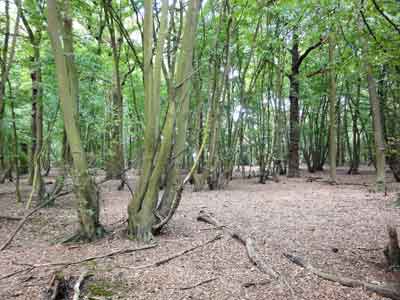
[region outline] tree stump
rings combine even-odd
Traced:
[[[393,270],[399,270],[400,272],[400,250],[398,238],[398,235],[395,227],[388,225],[387,228],[389,240],[388,244],[384,250],[384,254],[388,263],[389,267]]]

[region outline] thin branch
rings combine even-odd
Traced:
[[[373,0],[372,1],[377,11],[392,25],[396,31],[400,34],[400,27],[393,22],[384,12],[379,6],[376,2],[377,1]]]
[[[156,244],[151,244],[136,248],[124,249],[111,252],[106,254],[95,256],[88,257],[80,260],[75,261],[57,262],[52,263],[36,264],[31,265],[29,264],[24,264],[22,265],[27,265],[33,268],[47,267],[56,266],[66,266],[79,264],[90,261],[118,255],[131,253],[134,252],[154,248],[158,245]]]
[[[219,278],[208,278],[210,279],[203,280],[195,284],[188,286],[179,288],[179,290],[187,290],[192,289],[197,287],[208,283],[214,281],[218,279]]]
[[[30,217],[38,211],[50,203],[54,199],[50,198],[48,199],[39,205],[35,208],[31,210],[28,214],[27,213],[19,223],[16,229],[10,234],[8,238],[3,244],[0,248],[0,251],[2,251],[6,249],[7,247],[12,241],[17,234],[22,228],[25,223],[29,218]]]
[[[184,255],[204,246],[214,242],[222,238],[222,236],[220,235],[216,235],[216,236],[209,240],[203,243],[184,250],[167,257],[152,263],[133,267],[125,267],[119,266],[122,268],[130,269],[134,269],[134,270],[160,266],[174,259]]]
[[[310,52],[319,47],[327,41],[327,37],[323,38],[321,37],[319,41],[313,45],[306,49],[306,50],[302,55],[301,54],[297,63],[297,67],[299,67],[302,63],[305,58],[310,54]]]

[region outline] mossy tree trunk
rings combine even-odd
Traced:
[[[123,102],[121,81],[120,74],[120,64],[121,44],[122,40],[121,38],[117,38],[114,23],[112,16],[112,1],[108,0],[104,0],[103,3],[105,14],[105,18],[110,37],[110,42],[112,51],[113,63],[113,78],[110,103],[111,107],[110,111],[111,113],[111,118],[109,142],[109,148],[107,152],[106,163],[106,178],[111,179],[120,179],[122,175],[124,167],[123,134]]]
[[[78,87],[77,82],[77,75],[74,63],[73,52],[67,50],[73,50],[72,45],[72,30],[71,9],[69,1],[64,1],[62,6],[58,6],[56,0],[47,0],[47,7],[48,30],[55,61],[60,101],[68,143],[70,147],[73,160],[73,173],[74,191],[77,202],[77,207],[80,227],[79,232],[80,238],[87,240],[93,240],[102,234],[102,228],[99,221],[99,205],[98,192],[95,184],[88,171],[88,167],[85,154],[82,146],[77,118]],[[61,20],[61,12],[64,18],[64,29]],[[70,44],[66,43],[67,40]]]
[[[153,5],[153,0],[144,0],[144,7],[143,41],[144,53],[144,73],[145,107],[144,150],[142,172],[137,187],[128,207],[128,233],[131,238],[146,241],[152,240],[152,227],[155,221],[153,210],[156,206],[158,199],[158,190],[159,182],[172,140],[170,138],[172,131],[170,114],[175,115],[175,107],[174,103],[170,103],[163,131],[162,145],[160,150],[157,154],[157,147],[159,128],[160,96],[161,74],[161,66],[168,19],[168,0],[162,0],[160,24],[159,32],[157,42],[156,54],[153,65]]]
[[[167,182],[165,190],[159,206],[159,215],[165,218],[170,214],[170,211],[178,207],[175,203],[177,196],[177,190],[182,181],[179,171],[183,164],[183,160],[185,149],[186,136],[188,124],[190,97],[189,98],[191,80],[187,80],[193,75],[193,53],[196,33],[199,8],[200,1],[196,0],[190,2],[189,11],[186,17],[182,39],[182,43],[177,62],[177,68],[174,86],[175,101],[180,109],[176,113],[176,133],[174,137],[174,142],[169,161],[171,165],[171,169],[167,168]]]
[[[167,183],[168,197],[163,200],[163,212],[174,212],[179,202],[175,201],[177,192],[178,174],[176,167],[177,160],[176,156],[184,147],[189,99],[188,94],[192,68],[192,60],[198,13],[201,3],[197,0],[191,0],[188,4],[188,8],[185,19],[181,50],[178,57],[176,73],[172,70],[170,75],[164,68],[168,91],[168,107],[165,119],[165,123],[159,136],[158,124],[160,109],[161,74],[163,51],[167,33],[168,13],[168,0],[162,0],[160,26],[158,35],[154,61],[152,66],[153,12],[153,0],[145,0],[145,10],[143,31],[144,35],[144,73],[145,95],[145,147],[143,171],[134,195],[128,207],[128,232],[130,237],[139,240],[148,241],[152,239],[153,227],[160,216],[156,211],[159,207],[158,190],[161,177],[168,170],[173,170],[168,173],[169,178]]]

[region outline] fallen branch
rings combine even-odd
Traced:
[[[204,280],[203,280],[193,285],[179,288],[179,290],[187,290],[192,289],[197,287],[208,283],[214,281],[218,279],[219,278],[212,278]]]
[[[2,251],[6,249],[8,245],[9,245],[28,219],[30,217],[35,213],[44,207],[52,201],[52,199],[48,199],[42,203],[25,215],[19,223],[16,229],[12,232],[8,238],[3,244],[0,248],[0,251]]]
[[[253,286],[266,285],[271,283],[270,281],[266,280],[262,281],[256,282],[246,282],[241,285],[244,288],[248,288]]]
[[[0,276],[0,281],[11,277],[24,272],[28,272],[34,269],[34,267],[31,267],[30,265],[30,267],[16,271],[9,273],[1,277]]]
[[[276,279],[281,275],[276,271],[263,260],[259,255],[256,250],[254,241],[251,237],[247,237],[242,233],[237,230],[232,230],[234,229],[228,227],[221,224],[214,218],[208,214],[201,210],[196,220],[202,221],[215,226],[216,227],[221,227],[225,231],[233,238],[237,240],[245,246],[247,254],[250,260],[261,272],[266,274],[270,276],[274,279]]]
[[[0,215],[0,219],[3,219],[13,221],[18,221],[22,219],[22,217],[6,216]]]
[[[400,300],[400,290],[393,289],[386,286],[382,286],[365,282],[359,280],[327,273],[318,269],[314,267],[310,264],[306,262],[303,258],[295,256],[290,254],[284,253],[283,255],[290,261],[295,264],[309,271],[315,275],[323,279],[330,281],[335,282],[347,287],[356,288],[363,288],[366,290],[394,300]]]
[[[216,241],[217,240],[221,239],[222,235],[218,235],[203,243],[184,250],[167,257],[152,263],[133,267],[122,267],[120,268],[133,269],[140,269],[153,267],[157,267],[166,263],[174,259],[184,255],[197,249],[205,246],[206,245]]]
[[[156,247],[158,245],[156,244],[149,244],[151,245],[146,245],[142,247],[129,249],[124,249],[116,251],[111,252],[107,254],[95,256],[88,257],[80,260],[75,261],[63,262],[50,263],[40,264],[32,264],[34,265],[27,264],[23,264],[35,268],[54,266],[66,266],[79,264],[90,261],[103,258],[110,257],[123,254],[126,254],[138,251],[145,250]]]
[[[74,286],[74,293],[73,300],[79,300],[80,298],[80,288],[83,282],[87,277],[91,276],[92,275],[87,273],[89,272],[85,271],[79,276],[79,277],[77,281]]]

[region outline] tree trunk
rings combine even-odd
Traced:
[[[72,66],[75,71],[73,56],[73,52],[68,52],[65,46],[65,40],[70,40],[72,44],[72,36],[64,36],[72,33],[72,21],[70,18],[70,4],[67,0],[63,2],[64,7],[57,7],[57,0],[47,0],[48,17],[48,29],[55,60],[59,94],[61,107],[63,114],[64,124],[69,146],[70,146],[73,159],[73,172],[74,190],[77,201],[77,207],[80,227],[79,236],[83,239],[92,240],[99,236],[103,233],[99,220],[99,202],[98,193],[93,180],[89,174],[86,158],[83,149],[80,137],[79,128],[77,121],[77,96],[78,94],[77,85],[73,86],[78,78],[72,78],[78,74],[75,72],[70,72]],[[67,31],[62,29],[59,12],[64,12],[64,22],[71,26]],[[64,53],[70,53],[68,60]]]
[[[329,152],[330,174],[330,181],[334,183],[336,182],[336,166],[337,144],[337,136],[336,113],[336,99],[335,62],[335,46],[336,48],[335,33],[330,31],[329,36],[329,101],[330,105],[329,118],[330,125],[329,134]]]
[[[288,177],[300,177],[299,162],[299,143],[300,139],[299,116],[299,97],[298,99],[299,91],[298,70],[294,69],[289,79],[290,83],[290,93],[289,97],[290,103],[290,120],[289,118],[290,126],[290,135],[289,148]]]
[[[124,169],[123,133],[123,104],[122,89],[120,75],[120,55],[121,47],[117,39],[113,20],[110,14],[110,9],[112,9],[112,1],[108,0],[104,0],[104,6],[106,23],[110,33],[111,45],[113,60],[113,85],[111,93],[111,102],[110,100],[111,108],[111,131],[106,166],[106,178],[111,179],[121,179],[123,169]]]
[[[371,64],[367,60],[366,56],[364,61],[367,74],[368,90],[369,94],[370,104],[372,108],[372,112],[374,133],[376,165],[377,170],[376,177],[376,188],[378,192],[383,192],[385,189],[385,145],[383,137],[383,129],[381,119],[380,101],[377,94],[376,88],[376,84],[375,80],[373,76],[372,68]]]
[[[299,149],[300,135],[299,112],[299,93],[300,89],[298,75],[299,77],[299,66],[298,64],[300,55],[299,50],[299,42],[297,33],[293,33],[293,43],[291,52],[292,58],[291,73],[289,77],[290,85],[290,92],[289,96],[290,104],[290,115],[289,119],[290,127],[289,153],[288,172],[288,177],[300,177],[299,162]]]
[[[4,154],[5,150],[4,133],[5,131],[3,127],[4,109],[5,106],[4,103],[6,88],[6,84],[8,80],[10,70],[14,60],[16,45],[17,36],[18,36],[20,16],[21,14],[21,10],[19,6],[17,8],[17,13],[16,18],[14,24],[14,30],[12,34],[10,31],[10,13],[9,0],[4,0],[5,6],[5,29],[4,40],[2,46],[2,55],[1,60],[2,60],[0,72],[0,176],[2,171],[6,171],[5,159]],[[10,45],[10,36],[12,36],[11,44]]]
[[[148,241],[152,240],[152,226],[155,220],[153,212],[158,201],[158,191],[160,179],[170,150],[173,126],[173,119],[175,112],[175,103],[170,101],[163,131],[163,138],[161,142],[160,151],[156,154],[157,141],[159,129],[160,95],[161,73],[161,63],[168,20],[167,1],[163,0],[162,4],[159,33],[157,41],[156,55],[154,61],[154,67],[152,63],[153,51],[153,0],[144,0],[143,42],[144,52],[144,73],[145,107],[144,149],[142,173],[140,177],[138,185],[128,207],[128,233],[131,238],[139,240]]]

